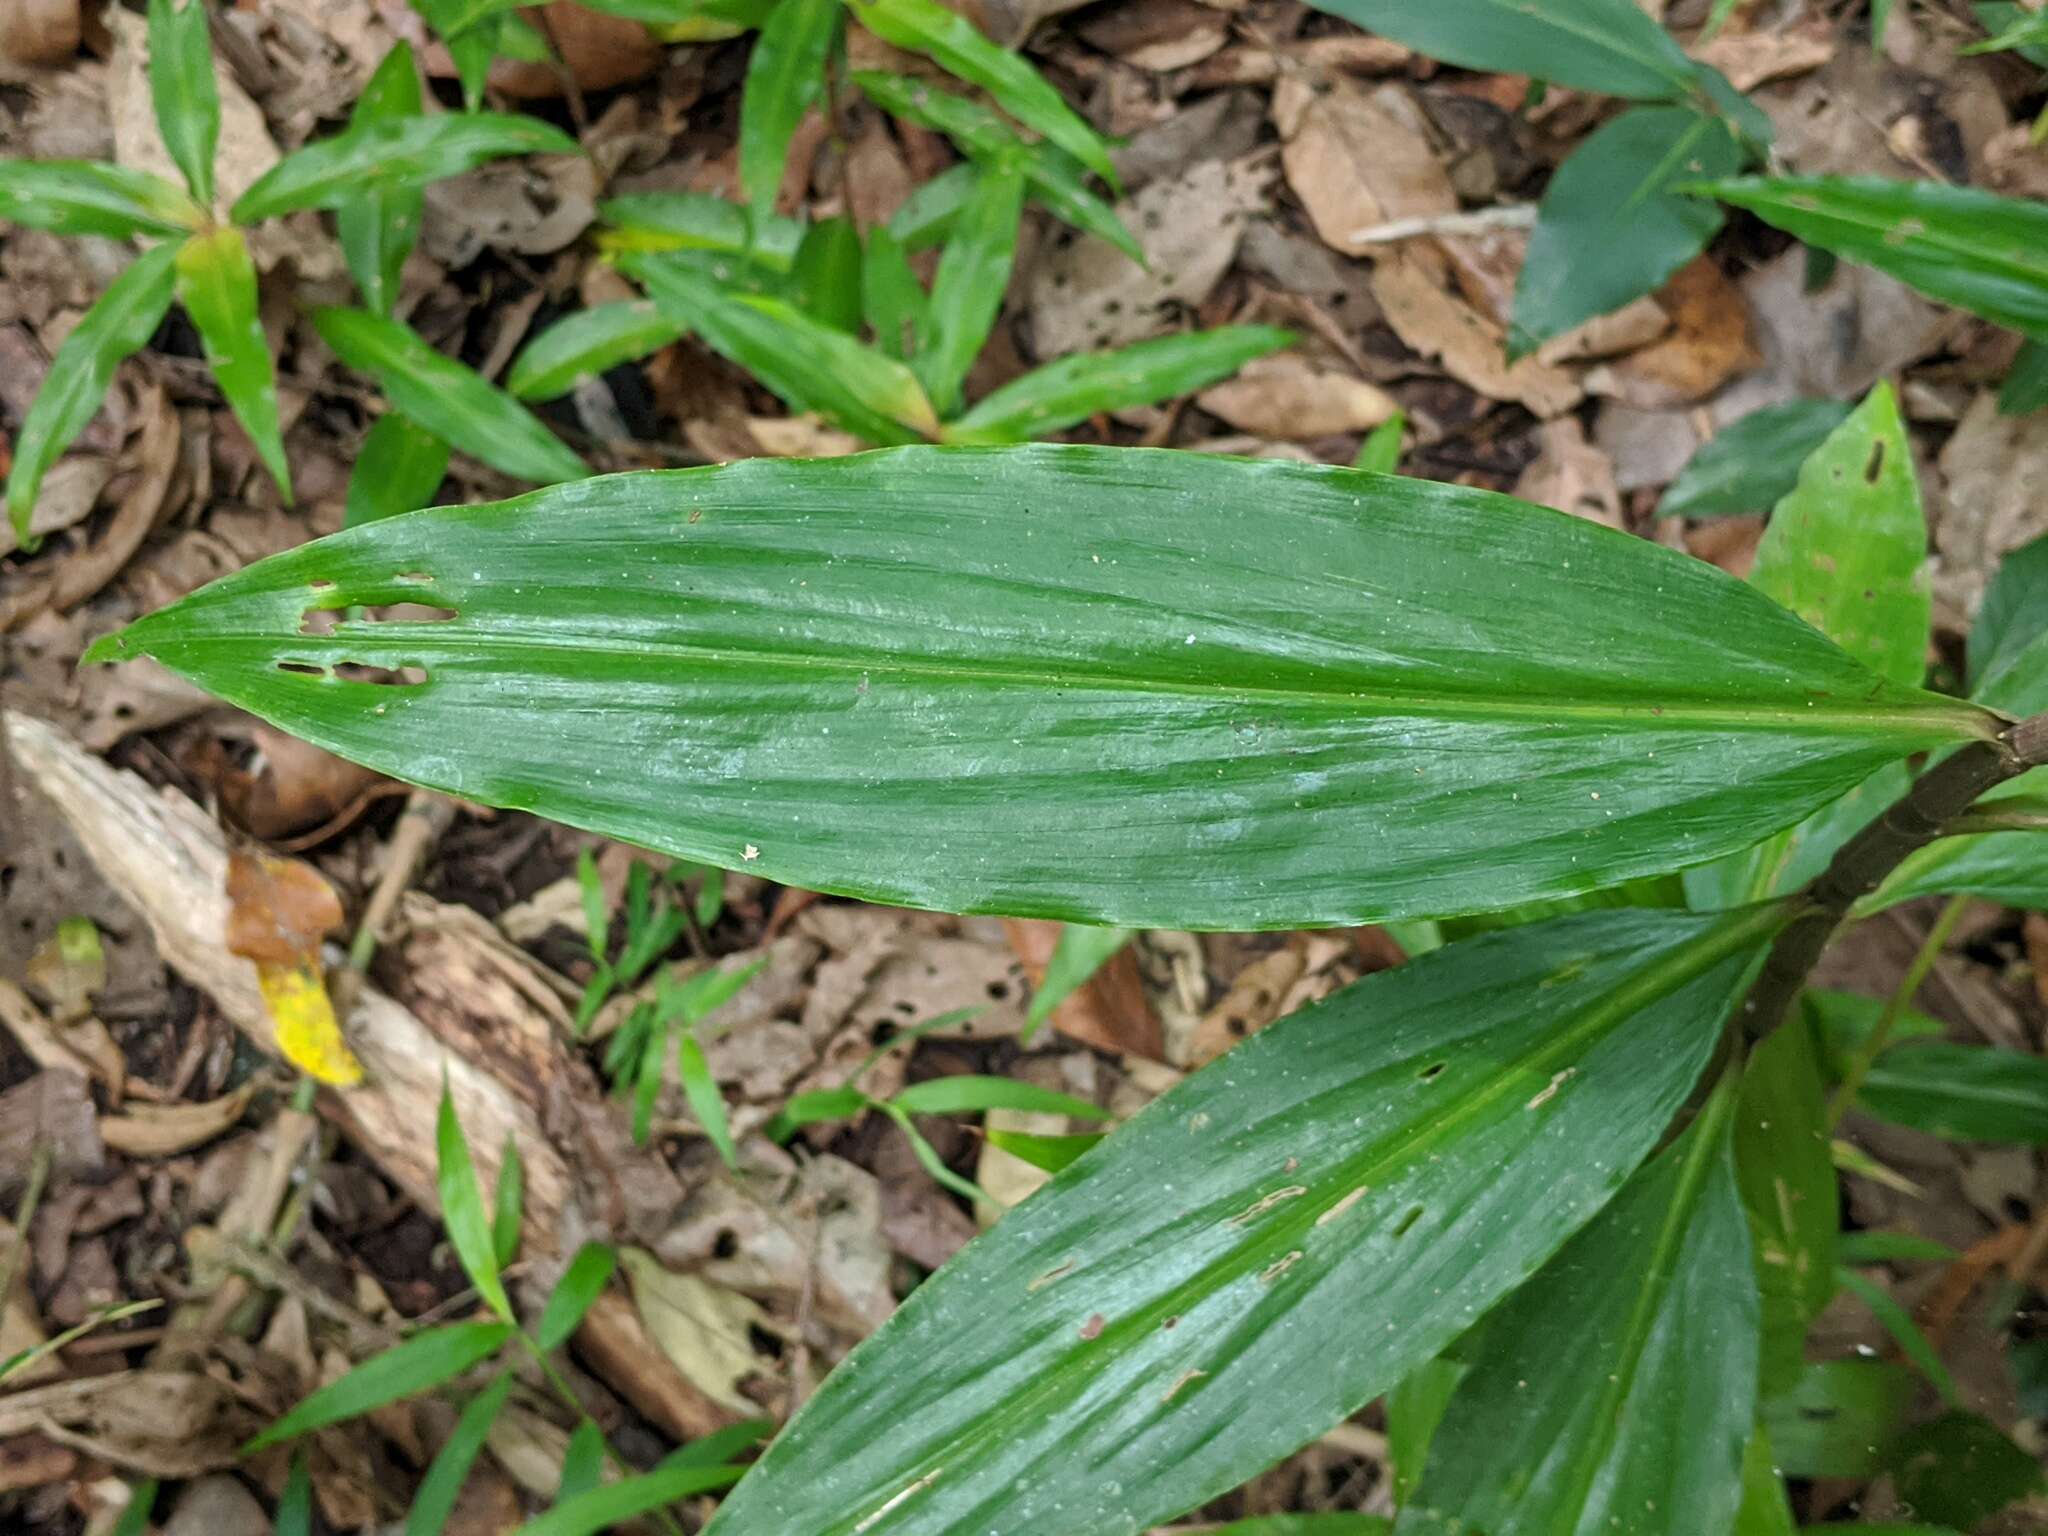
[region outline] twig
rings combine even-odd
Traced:
[[[39,1136],[33,1146],[26,1188],[15,1216],[14,1231],[4,1262],[0,1262],[0,1310],[4,1308],[12,1293],[29,1238],[29,1228],[36,1214],[54,1159],[48,1136]]]
[[[1532,228],[1536,222],[1538,209],[1536,204],[1513,203],[1466,211],[1393,220],[1352,231],[1348,237],[1351,243],[1370,244],[1393,243],[1426,236],[1472,234],[1501,229]]]
[[[1827,1126],[1832,1134],[1852,1105],[1878,1056],[1887,1047],[1902,1015],[1920,989],[1968,906],[1971,898],[1966,894],[1952,897],[1939,913],[1897,987],[1889,996],[1872,1031],[1850,1059],[1827,1107]]]

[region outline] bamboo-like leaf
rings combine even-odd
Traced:
[[[1868,1360],[1838,1360],[1807,1366],[1793,1390],[1763,1400],[1760,1414],[1770,1437],[1777,1466],[1790,1477],[1868,1477],[1880,1470],[1883,1449],[1896,1437],[1910,1407],[1917,1386],[1911,1374],[1895,1364]]]
[[[2048,205],[1945,184],[1866,178],[1750,178],[1702,182],[1690,189],[1752,211],[1764,221],[1836,256],[1870,265],[1940,301],[1953,304],[2039,339],[2048,339]]]
[[[557,1503],[551,1510],[519,1527],[513,1536],[593,1536],[684,1498],[730,1486],[740,1475],[739,1467],[686,1465],[666,1466],[651,1472],[602,1485]]]
[[[508,1132],[501,1151],[499,1175],[493,1201],[491,1226],[492,1248],[497,1266],[502,1271],[513,1263],[518,1251],[524,1211],[524,1166],[515,1135]]]
[[[2048,49],[2048,16],[2035,12],[2023,12],[1989,38],[1963,48],[1960,52],[1965,56],[1996,52]]]
[[[1895,1478],[1901,1508],[1959,1531],[1977,1531],[1997,1512],[2048,1487],[2048,1479],[2038,1458],[2018,1445],[1995,1424],[1978,1414],[1952,1409],[1935,1420],[1909,1428],[1885,1449],[1885,1463]]]
[[[484,1207],[483,1193],[453,1101],[452,1095],[444,1076],[436,1123],[437,1183],[443,1225],[465,1273],[486,1305],[508,1324],[517,1320],[501,1280],[491,1220]]]
[[[956,219],[938,265],[929,301],[929,342],[912,360],[913,367],[940,417],[958,413],[966,374],[986,341],[1004,299],[1015,254],[1023,202],[1024,176],[1014,161],[985,168],[970,199]]]
[[[155,117],[163,143],[198,205],[210,209],[214,201],[214,166],[221,116],[205,0],[150,0],[147,23],[148,73]]]
[[[1906,1043],[1883,1052],[1868,1074],[1857,1096],[1858,1106],[1883,1119],[1950,1139],[2048,1146],[2048,1060],[2022,1051],[1942,1042]]]
[[[790,1097],[764,1130],[774,1141],[785,1142],[804,1125],[857,1116],[870,1107],[871,1101],[864,1093],[851,1086],[798,1093]]]
[[[1018,1079],[957,1073],[904,1087],[891,1101],[896,1107],[913,1114],[977,1113],[995,1108],[1064,1115],[1095,1122],[1111,1118],[1095,1104]]]
[[[970,160],[954,166],[918,186],[892,216],[887,227],[907,252],[921,250],[940,243],[950,229],[951,222],[970,194],[979,173],[979,165]],[[858,82],[869,78],[858,71],[852,77]]]
[[[630,254],[620,257],[619,267],[642,283],[663,313],[694,330],[710,346],[745,368],[794,410],[814,412],[871,443],[902,444],[938,432],[938,423],[918,381],[906,366],[781,300],[731,289],[679,262],[657,256]]]
[[[678,1074],[685,1096],[704,1133],[729,1168],[737,1172],[739,1167],[737,1149],[732,1136],[723,1100],[700,1043],[686,1030],[678,1031]]]
[[[449,445],[394,410],[380,417],[366,436],[351,472],[345,506],[344,527],[351,527],[416,510],[431,503],[445,476],[450,453]]]
[[[93,647],[91,661],[148,654],[210,690],[338,753],[472,800],[518,806],[701,863],[897,904],[1142,927],[1293,928],[1488,909],[1579,893],[1733,850],[1833,799],[1896,757],[1994,735],[2001,722],[1974,705],[1891,684],[1718,568],[1578,519],[1465,488],[1319,466],[1152,451],[1042,446],[1016,449],[940,448],[615,476],[494,506],[438,509],[335,535],[248,567]],[[313,635],[304,615],[405,600],[455,610],[439,624],[343,623]],[[342,662],[426,669],[411,687],[348,681]]]
[[[463,98],[464,115],[481,116],[483,95],[491,66],[497,57],[506,17],[492,16],[469,27],[443,35],[448,52],[455,67]]]
[[[1658,516],[1712,517],[1766,512],[1797,487],[1802,464],[1850,414],[1851,404],[1829,399],[1804,399],[1759,409],[1740,418],[1699,448],[1666,490],[1658,506]]]
[[[601,1478],[606,1445],[602,1431],[591,1419],[582,1419],[572,1434],[563,1458],[560,1478],[554,1502],[559,1506],[598,1486]]]
[[[369,192],[419,185],[460,174],[494,159],[527,154],[580,154],[576,141],[550,125],[528,116],[475,112],[380,118],[332,138],[315,141],[289,155],[251,185],[236,202],[232,217],[241,225],[303,209],[341,207]]]
[[[850,217],[839,216],[814,222],[806,230],[792,268],[789,287],[797,306],[819,321],[847,334],[858,333],[862,317],[861,292],[863,255],[860,237]]]
[[[1055,1530],[1126,1536],[1217,1494],[1336,1423],[1443,1348],[1591,1219],[1646,1153],[1690,1088],[1775,916],[1758,908],[1725,918],[1646,912],[1597,913],[1485,936],[1376,975],[1272,1026],[1160,1098],[928,1280],[806,1405],[712,1522],[716,1536]],[[947,1412],[894,1419],[890,1435],[872,1432],[882,1402],[946,1403]],[[1344,1329],[1346,1348],[1328,1348],[1331,1327]]]
[[[514,1330],[506,1323],[468,1322],[432,1328],[362,1362],[342,1378],[314,1392],[242,1448],[246,1455],[444,1384],[495,1354],[512,1338]]]
[[[292,502],[291,482],[279,422],[279,408],[274,367],[260,319],[257,275],[244,237],[238,227],[224,226],[186,241],[176,257],[176,294],[199,333],[210,369],[237,420],[241,423],[288,505]]]
[[[542,1351],[554,1349],[567,1342],[611,1279],[617,1265],[617,1255],[613,1249],[601,1243],[586,1243],[576,1253],[548,1298],[534,1333],[534,1341]]]
[[[986,91],[999,108],[1074,157],[1114,188],[1118,180],[1105,143],[1068,105],[1027,60],[992,43],[970,21],[932,0],[848,0],[850,10],[865,28],[887,42],[930,57],[957,78]]]
[[[1977,0],[1972,9],[1979,23],[1994,37],[2007,35],[2023,24],[2038,23],[2041,14],[2037,11],[2030,11],[2011,0]],[[2042,68],[2048,68],[2048,37],[2036,42],[2017,37],[2014,49],[2021,57]],[[1889,0],[1878,0],[1887,4]]]
[[[2029,340],[2023,346],[2001,387],[1998,406],[2002,414],[2020,416],[2048,408],[2048,340]]]
[[[16,437],[7,487],[8,509],[16,539],[23,549],[33,549],[39,541],[30,534],[30,521],[44,475],[97,412],[120,362],[149,343],[169,307],[175,290],[177,246],[164,243],[136,259],[113,283],[65,338]]]
[[[512,1372],[506,1370],[466,1404],[453,1429],[428,1468],[406,1518],[405,1536],[439,1536],[451,1515],[470,1470],[483,1447],[516,1379]]]
[[[926,292],[909,263],[903,245],[886,225],[869,230],[862,266],[862,307],[865,320],[876,338],[875,345],[888,356],[904,362],[918,353],[929,330],[929,302]]]
[[[1087,981],[1135,936],[1131,929],[1067,923],[1061,930],[1043,977],[1034,990],[1021,1038],[1027,1040],[1061,1002]]]
[[[1884,1287],[1847,1268],[1842,1268],[1836,1276],[1839,1286],[1864,1304],[1899,1345],[1901,1354],[1924,1375],[1950,1407],[1959,1406],[1960,1397],[1955,1381],[1939,1354],[1913,1317]]]
[[[323,308],[313,311],[314,327],[344,363],[374,377],[395,406],[420,426],[460,450],[509,475],[543,484],[577,479],[590,474],[589,468],[532,414],[467,366],[438,352],[402,322],[358,310]]]
[[[1746,1449],[1742,1472],[1742,1499],[1730,1536],[1796,1536],[1796,1527],[1784,1479],[1774,1464],[1768,1432],[1759,1424]]]
[[[992,1126],[984,1131],[989,1143],[1031,1165],[1049,1173],[1058,1173],[1103,1140],[1103,1133],[1086,1133],[1051,1135],[1012,1131]]]
[[[1294,334],[1275,326],[1228,326],[1153,339],[1120,348],[1066,356],[1013,380],[982,399],[944,429],[947,441],[966,444],[1018,443],[1066,429],[1101,413],[1154,403],[1194,392],[1233,373],[1249,361],[1293,344]]]
[[[1371,431],[1362,443],[1354,464],[1356,469],[1388,474],[1397,473],[1408,423],[1406,412],[1397,408],[1392,416]]]
[[[118,239],[140,234],[179,238],[203,226],[208,216],[184,191],[150,172],[98,162],[75,160],[0,160],[0,220],[64,235],[99,235]]]
[[[805,232],[802,222],[781,216],[750,222],[748,210],[726,199],[706,194],[673,192],[638,194],[610,199],[598,205],[599,216],[611,227],[608,239],[615,249],[650,251],[697,250],[730,254],[774,271],[789,272]]]
[[[398,295],[402,268],[417,239],[424,208],[424,183],[379,183],[367,185],[341,203],[335,214],[342,250],[369,311],[389,316]],[[425,101],[412,47],[401,40],[387,53],[353,107],[350,132],[365,132],[377,123],[420,117]]]
[[[128,1501],[110,1530],[109,1536],[146,1536],[159,1491],[158,1481],[154,1478],[146,1478],[135,1483],[129,1490]]]
[[[838,40],[844,13],[841,0],[781,0],[768,15],[753,45],[741,100],[738,157],[741,188],[756,220],[771,216],[784,175],[790,144],[799,123],[824,92],[826,64]]]
[[[1602,1213],[1487,1322],[1486,1348],[1460,1383],[1432,1440],[1420,1487],[1395,1524],[1397,1536],[1486,1532],[1488,1536],[1545,1536],[1557,1532],[1726,1532],[1741,1501],[1741,1467],[1756,1415],[1758,1299],[1729,1138],[1733,1092],[1725,1083],[1693,1126],[1626,1185]]]
[[[1397,1508],[1408,1504],[1420,1483],[1430,1443],[1468,1366],[1448,1356],[1419,1364],[1386,1394],[1384,1404],[1393,1496]]]
[[[1515,291],[1510,353],[1517,357],[1576,327],[1653,292],[1704,248],[1724,222],[1719,207],[1675,191],[1678,183],[1732,175],[1742,168],[1746,155],[1727,123],[1686,107],[1652,106],[1634,109],[1602,126],[1563,162],[1546,188]]]
[[[1972,695],[2013,712],[2028,714],[2048,709],[2048,535],[2006,555],[1984,596],[1968,641],[1968,680]]]
[[[522,351],[507,373],[506,389],[519,400],[546,401],[568,393],[583,379],[596,376],[613,367],[651,355],[687,334],[687,328],[664,316],[650,300],[627,300],[604,303],[570,314],[534,338]]]
[[[302,1447],[293,1452],[284,1489],[278,1500],[274,1530],[275,1536],[312,1536],[312,1490],[306,1450]]]

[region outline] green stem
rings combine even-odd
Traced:
[[[1896,989],[1888,998],[1873,1029],[1849,1059],[1842,1080],[1828,1102],[1828,1126],[1831,1134],[1850,1108],[1874,1064],[1889,1043],[1904,1012],[1918,992],[1951,937],[1971,898],[1965,894],[1952,897],[1941,910]]]
[[[584,1407],[572,1388],[545,1351],[544,1352],[523,1328],[517,1331],[517,1338],[562,1402],[581,1420],[588,1420],[598,1431],[607,1458],[622,1477],[636,1476],[639,1469],[627,1462]],[[666,1509],[654,1511],[654,1518],[668,1536],[684,1536],[681,1527]]]

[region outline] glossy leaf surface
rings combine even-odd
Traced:
[[[287,156],[244,192],[233,208],[235,222],[247,224],[301,209],[338,208],[369,191],[424,184],[460,174],[495,159],[524,154],[579,154],[577,142],[550,125],[528,116],[471,112],[382,118],[329,139],[315,141]]]
[[[1488,1321],[1485,1347],[1458,1387],[1431,1442],[1421,1485],[1396,1522],[1396,1536],[1482,1531],[1491,1536],[1604,1536],[1613,1531],[1689,1533],[1727,1530],[1741,1500],[1741,1466],[1756,1412],[1758,1299],[1728,1133],[1732,1094],[1725,1087],[1691,1128],[1628,1183],[1606,1208]]]
[[[1801,466],[1851,412],[1850,403],[1826,399],[1805,399],[1759,409],[1738,419],[1699,448],[1661,497],[1658,516],[1710,517],[1765,512],[1797,487]]]
[[[429,506],[445,477],[450,454],[448,444],[394,410],[378,418],[364,440],[351,473],[346,498],[344,527],[352,527]]]
[[[862,265],[862,316],[875,337],[875,346],[888,356],[904,362],[916,355],[929,328],[929,299],[910,263],[902,244],[886,225],[869,230]]]
[[[860,237],[850,217],[836,216],[809,224],[800,243],[790,272],[789,293],[801,309],[823,323],[848,334],[858,333],[861,322],[861,287],[862,249]]]
[[[1695,190],[1752,211],[1763,220],[1837,256],[1870,265],[1935,298],[2036,337],[2048,338],[2048,205],[1939,183],[1868,178],[1752,178],[1702,183]]]
[[[187,240],[176,257],[176,286],[179,300],[198,331],[210,369],[237,420],[242,424],[289,506],[292,499],[289,472],[281,436],[275,371],[259,314],[259,295],[255,268],[242,232],[229,225]]]
[[[312,313],[316,329],[344,363],[374,377],[394,405],[422,427],[458,449],[507,474],[542,484],[577,479],[590,474],[587,465],[527,410],[467,366],[438,352],[402,322],[358,310],[327,308]]]
[[[181,189],[148,172],[99,162],[0,160],[0,220],[64,235],[100,235],[118,239],[139,234],[179,237],[204,224],[206,215]]]
[[[1968,681],[1973,697],[1992,699],[2011,712],[2026,714],[2048,708],[2048,537],[2041,537],[2006,555],[1985,594],[1968,640]]]
[[[1558,169],[1545,191],[1514,297],[1511,353],[1527,354],[1554,337],[1653,292],[1703,249],[1724,222],[1718,206],[1676,192],[1678,183],[1732,175],[1742,168],[1746,153],[1726,123],[1684,107],[1652,106],[1634,109],[1598,128]]]
[[[1856,1097],[1860,1107],[1881,1118],[1950,1139],[2029,1145],[2048,1145],[2048,1059],[2018,1050],[1944,1042],[1905,1043],[1885,1051],[1871,1069]]]
[[[163,144],[199,205],[210,208],[214,199],[214,161],[220,131],[221,111],[208,26],[206,0],[150,0],[147,19],[148,73],[154,112]]]
[[[1647,1151],[1690,1087],[1774,917],[1759,909],[1722,919],[1651,913],[1596,914],[1484,937],[1374,976],[1277,1023],[1157,1100],[920,1287],[805,1407],[712,1522],[718,1536],[1038,1530],[1124,1536],[1215,1495],[1334,1424],[1437,1352],[1593,1216]],[[875,1416],[906,1400],[928,1408],[877,1437]]]
[[[29,525],[43,477],[99,409],[120,362],[148,344],[169,308],[175,290],[177,246],[165,243],[137,258],[108,288],[63,341],[15,439],[7,487],[8,509],[16,539],[25,548],[34,548]]]
[[[367,309],[381,315],[389,315],[398,295],[403,264],[416,242],[424,209],[424,187],[422,183],[378,184],[367,185],[343,202],[336,212],[337,230],[344,254]],[[364,132],[377,123],[419,117],[425,101],[411,46],[400,41],[386,55],[352,109],[351,132]]]
[[[535,337],[515,359],[506,377],[506,389],[518,399],[546,401],[568,393],[583,379],[594,377],[620,364],[645,357],[687,334],[687,328],[664,315],[652,301],[625,300],[599,304],[570,314]]]
[[[844,11],[841,0],[781,0],[768,15],[750,54],[740,108],[738,167],[742,191],[756,219],[771,215],[783,178],[790,144],[799,123],[824,92],[826,63],[839,37]]]
[[[695,250],[723,252],[780,272],[789,271],[805,230],[800,221],[779,216],[750,222],[748,210],[724,198],[705,194],[673,192],[636,194],[609,199],[599,205],[599,214],[613,229],[610,237],[617,248],[639,250]]]
[[[1952,1410],[1934,1421],[1908,1429],[1891,1449],[1887,1460],[1896,1477],[1901,1503],[1915,1514],[1970,1532],[2008,1505],[2041,1490],[2047,1481],[2040,1463],[1989,1420],[1975,1413]]]
[[[1894,756],[1987,734],[1995,723],[1970,705],[1891,685],[1717,568],[1567,516],[1464,488],[1293,463],[1064,446],[990,450],[934,449],[610,477],[494,506],[447,508],[337,535],[252,566],[101,644],[93,660],[148,653],[215,692],[345,756],[486,803],[518,806],[698,861],[898,904],[1142,926],[1280,928],[1489,908],[1583,891],[1730,850],[1832,798]],[[406,599],[455,609],[442,624],[342,624],[327,636],[301,633],[305,613]],[[310,674],[347,661],[427,669],[425,684],[388,688]]]
[[[1915,1378],[1906,1368],[1887,1362],[1851,1358],[1807,1365],[1792,1389],[1764,1399],[1761,1413],[1779,1469],[1789,1477],[1870,1477],[1882,1467],[1884,1450],[1899,1432],[1916,1392]]]

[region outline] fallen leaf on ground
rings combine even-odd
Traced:
[[[1319,236],[1334,249],[1355,257],[1385,249],[1357,239],[1359,233],[1390,221],[1455,213],[1460,205],[1450,179],[1431,142],[1425,121],[1413,98],[1397,85],[1384,85],[1369,91],[1341,78],[1322,91],[1298,74],[1283,75],[1274,92],[1272,113],[1283,140],[1283,163],[1289,184],[1307,209]]]
[[[1825,17],[1815,15],[1783,27],[1743,31],[1727,30],[1708,42],[1695,44],[1688,51],[1694,59],[1721,71],[1737,90],[1746,93],[1767,82],[1807,73],[1826,65],[1836,54],[1839,25]]]
[[[768,1314],[750,1298],[698,1275],[667,1269],[651,1252],[631,1247],[621,1250],[620,1261],[628,1279],[634,1302],[654,1341],[688,1381],[715,1402],[743,1415],[758,1412],[761,1405],[738,1390],[742,1381],[773,1375],[774,1361],[757,1353],[751,1337],[752,1330],[772,1327]]]
[[[577,89],[586,92],[609,90],[647,77],[659,68],[666,51],[641,23],[592,10],[571,0],[555,0],[530,17],[552,45],[559,64],[498,59],[490,71],[490,85],[516,99],[553,99],[564,95],[564,70]]]
[[[1163,72],[1192,66],[1220,50],[1229,39],[1229,19],[1216,9],[1192,0],[1132,0],[1128,4],[1099,10],[1075,29],[1091,45],[1141,70]]]
[[[1607,395],[1642,410],[1690,404],[1709,396],[1740,373],[1757,366],[1763,359],[1753,341],[1747,304],[1742,293],[1711,258],[1703,256],[1686,265],[1657,295],[1657,301],[1673,319],[1673,330],[1661,339],[1586,375],[1585,386],[1591,392]]]
[[[323,1083],[341,1088],[360,1084],[364,1071],[342,1036],[326,987],[319,945],[326,934],[342,926],[342,909],[333,889],[310,864],[265,853],[231,852],[226,879],[230,905],[225,940],[229,952],[256,963],[259,989],[276,1030],[278,1048],[288,1061]]]
[[[747,427],[765,456],[794,458],[839,457],[862,451],[868,446],[863,440],[825,425],[819,417],[809,413],[782,417],[747,416]]]
[[[139,1158],[166,1157],[196,1148],[224,1133],[239,1121],[255,1092],[255,1085],[247,1084],[209,1103],[137,1104],[123,1114],[102,1117],[99,1124],[103,1141],[112,1149]]]
[[[1625,527],[1620,496],[1615,484],[1613,462],[1607,454],[1587,442],[1582,425],[1575,417],[1563,417],[1543,424],[1538,433],[1540,456],[1526,468],[1513,487],[1514,496],[1617,529]]]
[[[2040,493],[2048,479],[2048,411],[2015,417],[1999,413],[1994,392],[1978,394],[1939,456],[1942,485],[1930,508],[1935,549],[1934,586],[1941,615],[1954,627],[1966,627],[2002,557],[2048,531],[2048,502]]]
[[[1317,367],[1297,355],[1282,354],[1252,361],[1231,378],[1200,393],[1197,404],[1240,430],[1271,438],[1300,440],[1365,431],[1392,417],[1398,407],[1392,397],[1371,384],[1341,372]]]
[[[1584,391],[1571,372],[1529,356],[1510,366],[1506,362],[1504,332],[1461,299],[1445,291],[1431,277],[1426,259],[1404,250],[1378,260],[1372,288],[1392,329],[1411,350],[1440,361],[1446,374],[1492,400],[1519,402],[1542,420],[1565,413],[1582,400]]]

